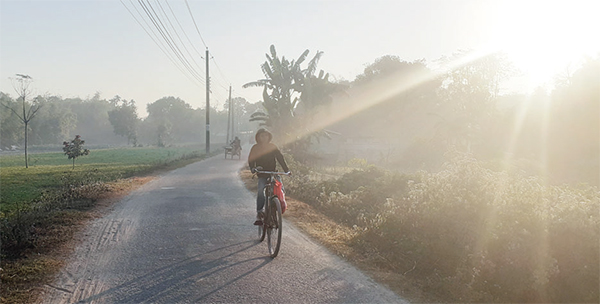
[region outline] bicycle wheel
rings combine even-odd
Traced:
[[[269,253],[272,258],[274,258],[277,256],[280,249],[282,233],[282,212],[280,202],[278,198],[275,197],[270,200],[270,206],[269,206],[268,218],[267,237]]]

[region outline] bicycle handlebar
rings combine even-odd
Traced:
[[[280,175],[284,175],[288,176],[291,175],[291,172],[284,172],[266,171],[262,171],[256,170],[255,173],[258,174],[263,174]]]

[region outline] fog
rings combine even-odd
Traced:
[[[233,136],[240,136],[243,143],[251,143],[254,130],[261,126],[261,121],[249,121],[252,114],[262,112],[269,117],[268,127],[275,129],[276,141],[282,144],[301,161],[316,164],[343,164],[353,159],[363,159],[370,163],[408,172],[440,169],[449,150],[469,153],[500,168],[520,170],[527,174],[543,176],[553,182],[585,182],[598,185],[600,134],[599,128],[600,78],[599,58],[589,58],[571,74],[557,78],[551,91],[540,88],[532,94],[501,94],[499,89],[503,81],[512,77],[511,62],[499,53],[477,55],[460,51],[434,70],[425,60],[408,62],[391,55],[377,58],[352,81],[328,81],[323,74],[310,76],[331,88],[324,91],[310,103],[307,95],[292,91],[291,96],[297,101],[285,116],[278,110],[277,114],[264,102],[250,103],[242,98],[233,98],[234,128],[227,134],[228,106],[219,109],[211,108],[210,119],[211,142],[218,148]],[[147,105],[148,117],[139,118],[135,100],[127,100],[117,96],[106,100],[97,94],[88,99],[64,98],[57,96],[26,96],[26,108],[39,110],[28,126],[28,141],[32,151],[43,150],[60,151],[61,143],[80,134],[89,147],[201,145],[205,143],[206,113],[204,109],[193,109],[188,102],[173,96],[165,97]],[[4,106],[0,110],[2,117],[0,147],[4,151],[24,148],[24,125],[18,114],[24,103],[7,92],[0,92],[0,98]]]

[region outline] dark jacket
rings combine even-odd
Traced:
[[[250,169],[255,168],[259,166],[263,168],[262,171],[276,171],[276,160],[278,161],[285,173],[290,171],[289,170],[282,154],[275,144],[271,143],[265,143],[263,144],[257,144],[253,145],[251,149],[249,154],[248,161]],[[269,175],[259,174],[258,177],[266,177]]]

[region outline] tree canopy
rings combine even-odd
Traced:
[[[112,99],[110,101],[115,108],[108,112],[108,117],[116,135],[127,137],[128,143],[133,143],[134,146],[137,145],[137,128],[139,121],[134,100],[129,101],[122,99],[117,95]]]

